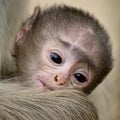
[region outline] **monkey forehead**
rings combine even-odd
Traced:
[[[74,46],[78,48],[82,49],[87,52],[89,53],[89,52],[93,53],[92,52],[96,53],[94,52],[98,52],[99,47],[101,46],[101,42],[100,41],[98,36],[97,38],[97,36],[90,27],[86,28],[87,27],[83,28],[85,27],[81,27],[79,28],[69,28],[65,31],[59,31],[56,35],[56,37],[58,37],[62,40],[71,44],[71,46]]]
[[[78,48],[75,50],[80,50],[81,51],[87,55],[89,56],[89,58],[93,59],[93,60],[97,67],[97,65],[100,59],[99,58],[99,51],[97,50],[101,50],[99,48],[100,44],[99,46],[99,40],[96,39],[98,39],[97,36],[89,26],[86,26],[76,25],[76,22],[74,26],[74,24],[70,26],[66,26],[65,28],[65,26],[61,27],[57,26],[46,26],[42,31],[44,35],[44,39],[47,39],[49,41],[53,39],[54,40],[63,41],[64,43],[68,43],[65,45],[69,46],[70,44],[70,49]],[[53,29],[50,29],[51,28]]]
[[[49,38],[53,37],[54,38],[60,38],[60,39],[68,42],[74,45],[84,45],[89,46],[88,49],[93,49],[91,48],[95,45],[94,43],[98,41],[99,42],[97,39],[99,38],[97,36],[90,26],[84,25],[80,25],[76,23],[73,23],[73,24],[66,26],[62,24],[56,25],[57,26],[50,24],[49,24],[45,26],[44,27],[42,30],[42,31],[44,35],[44,39],[45,37]]]
[[[48,22],[44,22],[42,29],[42,33],[44,34],[44,39],[45,37],[49,38],[54,37],[52,38],[57,38],[59,37],[65,41],[66,41],[72,44],[77,45],[85,45],[90,47],[86,48],[89,50],[93,48],[91,47],[93,47],[95,42],[97,42],[96,39],[97,41],[98,37],[95,32],[93,28],[90,25],[86,24],[81,24],[79,23],[81,22],[77,23],[78,21],[75,22],[75,23],[71,21],[71,23],[67,24],[67,22],[66,21],[62,21],[58,24],[55,20],[54,23],[50,21]]]
[[[80,51],[84,53],[95,62],[96,66],[99,62],[100,58],[99,54],[100,56],[99,52],[100,54],[102,50],[101,49],[100,50],[101,46],[98,40],[97,41],[97,37],[92,32],[92,35],[90,30],[90,34],[88,29],[88,31],[84,31],[84,30],[76,34],[75,32],[74,36],[72,33],[70,34],[65,35],[65,33],[59,35],[59,39],[64,42],[69,44],[69,49],[73,49],[77,51]]]
[[[64,32],[60,33],[58,33],[60,37],[64,39],[64,41],[67,41],[73,45],[78,45],[76,46],[83,44],[87,44],[85,45],[89,44],[89,46],[90,49],[91,47],[90,46],[93,46],[94,44],[94,42],[96,39],[97,38],[95,34],[92,30],[91,28],[85,28],[82,27],[78,28],[67,28],[69,29]]]

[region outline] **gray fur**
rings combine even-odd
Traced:
[[[10,72],[14,71],[15,67],[13,60],[11,56],[11,46],[13,46],[13,42],[14,40],[19,27],[20,27],[21,24],[28,15],[28,10],[27,6],[29,6],[29,0],[0,0],[0,75],[3,74],[1,75],[5,74],[4,75],[9,73]]]
[[[87,96],[82,93],[81,91],[73,89],[69,90],[64,90],[48,92],[42,93],[44,92],[40,92],[40,89],[32,88],[21,87],[15,84],[4,83],[0,83],[0,120],[98,120],[98,118],[96,110],[93,104],[88,100]]]

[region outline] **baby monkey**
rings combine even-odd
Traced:
[[[104,78],[108,74],[112,68],[112,50],[108,35],[100,23],[92,16],[88,13],[78,9],[72,7],[64,6],[55,6],[42,11],[41,11],[39,7],[36,7],[33,14],[21,27],[17,34],[14,44],[12,55],[15,59],[17,68],[17,76],[21,76],[21,80],[32,81],[32,85],[40,86],[43,91],[49,90],[53,90],[65,88],[78,88],[87,93],[90,93]]]

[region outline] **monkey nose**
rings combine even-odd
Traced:
[[[68,81],[63,77],[59,77],[61,76],[57,75],[54,77],[54,81],[58,84],[56,85],[66,85],[64,84]]]

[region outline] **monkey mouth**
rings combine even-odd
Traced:
[[[39,85],[38,86],[43,88],[44,91],[51,91],[55,89],[50,86],[46,84],[46,83],[39,79]]]

